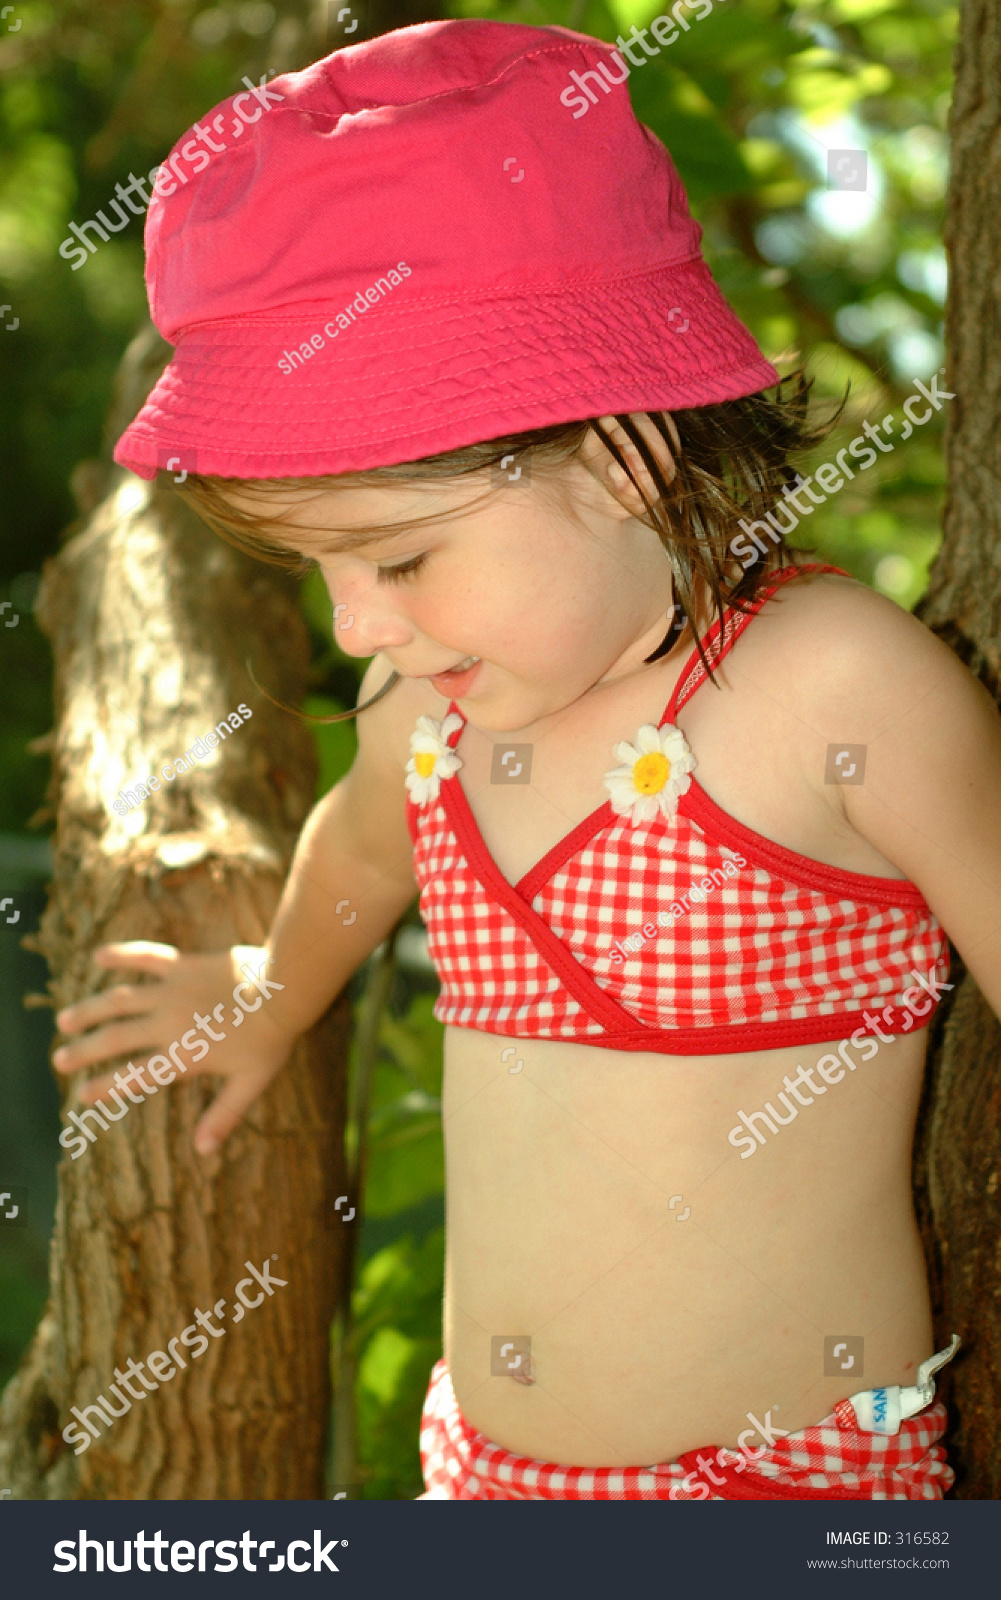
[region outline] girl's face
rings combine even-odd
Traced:
[[[659,538],[595,476],[611,465],[600,441],[591,436],[580,459],[498,488],[482,473],[460,480],[370,488],[341,487],[281,503],[292,526],[282,540],[318,562],[335,607],[335,636],[343,652],[367,659],[378,652],[403,676],[431,678],[474,656],[481,660],[478,669],[455,684],[433,684],[446,701],[454,697],[472,726],[501,733],[522,730],[570,705],[597,683],[634,673],[663,640],[671,621],[672,591],[670,564]],[[381,537],[365,533],[373,524],[429,516],[421,528]],[[623,495],[621,468],[605,478]]]

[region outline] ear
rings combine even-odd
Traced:
[[[641,495],[594,429],[589,429],[580,450],[581,461],[622,507],[634,516],[643,515],[646,509]],[[621,452],[650,502],[657,502],[658,491],[636,445],[614,416],[608,415],[597,420]],[[640,434],[668,482],[676,476],[676,462],[664,439],[645,414],[629,414],[629,419]],[[676,452],[680,454],[680,440],[670,412],[662,412]]]

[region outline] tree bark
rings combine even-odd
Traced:
[[[949,367],[944,387],[956,395],[947,405],[946,448],[949,484],[942,545],[917,615],[952,647],[998,700],[1001,681],[1001,258],[1001,14],[993,0],[967,0],[961,12],[951,126],[952,166],[946,228],[950,265],[950,295],[947,316]],[[969,976],[963,976],[934,1040],[915,1156],[919,1209],[932,1278],[937,1348],[956,1330],[966,1343],[942,1389],[952,1403],[951,1454],[958,1469],[957,1498],[1001,1497],[1001,1461],[996,1442],[1001,1431],[1001,1195],[997,1186],[1001,1146],[1001,1025]]]
[[[19,1499],[321,1499],[330,1392],[329,1330],[346,1254],[333,1199],[344,1191],[343,1122],[349,1007],[343,994],[216,1158],[205,1160],[192,1152],[192,1129],[219,1082],[200,1078],[136,1105],[76,1160],[62,1159],[51,1263],[51,1298],[32,1346],[0,1406],[0,1479]],[[60,1007],[108,983],[89,955],[98,943],[142,937],[201,952],[263,940],[281,890],[295,838],[312,801],[315,757],[307,729],[260,699],[246,674],[246,657],[276,696],[294,703],[305,687],[309,648],[290,579],[225,545],[174,495],[116,469],[90,466],[79,475],[84,494],[104,477],[109,493],[45,572],[38,614],[56,652],[56,719],[50,799],[56,816],[54,880],[37,944],[50,962],[53,999]],[[116,1368],[160,1350],[220,1301],[226,1303],[206,1352],[136,1403],[77,1456],[60,1435],[80,1409],[108,1391]],[[183,754],[243,701],[254,711],[250,721],[122,820],[110,808],[118,792]],[[130,346],[111,432],[137,409],[167,350],[150,329]],[[234,1292],[247,1263],[285,1282],[240,1318]]]

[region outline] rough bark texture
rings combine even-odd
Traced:
[[[329,1332],[345,1243],[332,1203],[343,1187],[344,1072],[349,1012],[343,996],[217,1157],[207,1162],[192,1152],[192,1128],[220,1080],[199,1079],[134,1106],[78,1158],[61,1161],[49,1305],[21,1369],[8,1386],[0,1412],[0,1478],[20,1498],[147,1499],[321,1498],[329,1399]],[[54,881],[37,945],[50,961],[54,999],[61,1006],[108,982],[91,963],[95,944],[146,937],[196,952],[263,940],[314,788],[314,750],[304,727],[261,701],[244,670],[247,656],[272,692],[293,703],[305,685],[308,652],[293,582],[223,544],[175,496],[110,468],[101,504],[45,571],[39,616],[56,652],[56,705],[51,800],[56,816]],[[89,1406],[131,1357],[142,1362],[220,1301],[227,1303],[206,1353],[141,1400],[78,1456],[60,1437],[72,1407]],[[110,808],[117,792],[178,757],[242,701],[254,717],[209,756],[120,820]],[[147,333],[129,351],[113,433],[122,414],[133,415],[167,348]],[[287,1283],[237,1321],[235,1291],[249,1261]],[[94,496],[104,468],[82,472],[77,491]]]
[[[952,120],[953,162],[946,232],[951,274],[947,328],[950,359],[945,387],[956,394],[949,407],[946,440],[949,487],[943,543],[918,615],[953,648],[998,700],[1001,687],[1001,216],[1001,14],[994,0],[967,0],[962,10]],[[957,1330],[966,1346],[943,1388],[952,1405],[951,1451],[959,1472],[956,1495],[965,1498],[1001,1497],[1001,1459],[996,1442],[1001,1430],[1001,1196],[997,1184],[1001,1153],[1001,1025],[969,977],[964,977],[935,1040],[919,1133],[916,1169],[920,1209],[932,1278],[938,1348]]]

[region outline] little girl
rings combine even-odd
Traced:
[[[151,314],[177,351],[115,456],[146,479],[169,462],[203,517],[248,549],[318,564],[334,600],[337,643],[365,659],[356,763],[307,820],[263,960],[276,991],[236,1040],[214,1047],[205,1068],[226,1081],[196,1134],[200,1152],[215,1151],[419,889],[446,1027],[443,1108],[448,1190],[444,1358],[433,1371],[420,1437],[430,1499],[939,1499],[951,1484],[933,1375],[958,1344],[934,1355],[928,1288],[911,1195],[911,1148],[930,1018],[949,983],[946,929],[983,992],[1001,1013],[1001,728],[989,695],[915,619],[831,566],[794,563],[776,513],[795,477],[788,456],[811,443],[802,377],[766,397],[779,378],[714,286],[670,156],[598,70],[610,47],[562,29],[455,20],[392,32],[269,83],[267,106],[246,136],[151,204],[146,236]],[[204,956],[133,942],[97,952],[104,966],[160,980],[105,990],[60,1014],[62,1071],[163,1047],[230,989],[246,950]],[[560,98],[571,82],[594,101],[578,121]]]

